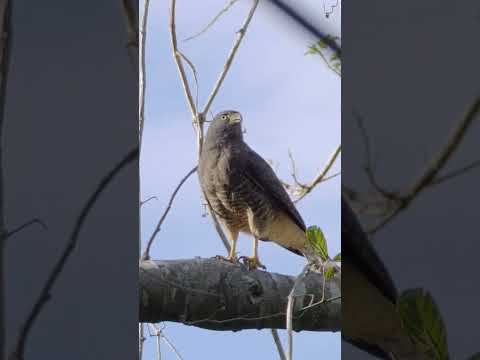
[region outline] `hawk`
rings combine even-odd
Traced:
[[[309,258],[314,258],[313,252],[309,246],[306,236],[306,227],[303,220],[280,181],[269,164],[243,141],[242,120],[241,113],[234,111],[223,111],[215,116],[208,129],[199,162],[198,171],[200,183],[206,199],[225,230],[231,244],[231,248],[227,261],[236,262],[236,243],[240,232],[253,235],[253,257],[244,257],[246,265],[251,269],[261,267],[265,268],[259,260],[258,251],[258,240],[272,241],[296,254]]]

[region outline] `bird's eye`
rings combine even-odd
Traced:
[[[222,115],[221,118],[223,120],[227,120],[227,116],[226,115]]]

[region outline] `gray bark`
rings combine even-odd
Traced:
[[[294,283],[294,277],[257,270],[250,271],[240,264],[233,264],[213,258],[197,258],[182,260],[142,261],[139,268],[140,292],[140,311],[139,322],[151,322],[172,321],[212,330],[237,331],[247,329],[285,329],[286,319],[287,298]],[[293,325],[295,331],[307,330],[312,331],[339,331],[341,320],[341,288],[340,275],[324,282],[322,274],[310,272],[301,283],[295,303]],[[311,306],[322,299],[324,288],[324,302]]]

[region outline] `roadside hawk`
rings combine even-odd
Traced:
[[[224,111],[215,116],[208,129],[199,162],[198,172],[201,186],[207,201],[225,230],[231,244],[231,248],[227,261],[236,262],[236,243],[240,232],[247,233],[253,236],[253,256],[245,258],[245,262],[250,269],[264,267],[261,263],[258,256],[258,240],[272,241],[297,254],[309,258],[314,256],[308,245],[305,232],[306,228],[305,224],[279,179],[269,164],[243,141],[242,120],[241,114],[235,111]]]

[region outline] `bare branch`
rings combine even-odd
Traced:
[[[444,182],[464,174],[471,170],[480,166],[480,160],[477,160],[468,165],[461,168],[453,171],[447,174],[437,178],[431,182],[431,186],[436,185],[438,185]]]
[[[424,173],[413,183],[409,192],[404,198],[413,198],[422,190],[431,183],[447,162],[458,147],[476,116],[480,110],[480,97],[474,103],[468,110],[466,114],[456,127],[454,128],[443,149],[431,162]]]
[[[146,76],[145,53],[145,47],[147,35],[147,25],[149,6],[150,0],[145,0],[144,6],[144,10],[142,20],[140,32],[140,61],[139,84],[139,143],[141,149],[143,136],[144,120],[145,97],[146,81]]]
[[[396,195],[392,192],[387,190],[380,186],[375,176],[374,172],[373,157],[371,147],[371,143],[365,126],[363,117],[358,113],[354,111],[354,117],[356,118],[360,133],[363,139],[366,155],[367,160],[364,168],[368,178],[375,190],[388,199],[394,199]]]
[[[334,164],[337,158],[341,151],[341,146],[340,144],[328,161],[326,165],[322,171],[313,179],[311,183],[307,184],[302,190],[302,192],[300,196],[295,200],[295,204],[301,200],[308,194],[319,184],[324,181],[325,181],[326,176]]]
[[[146,339],[144,335],[144,325],[143,323],[139,323],[139,360],[142,360],[143,354],[143,349],[144,343]]]
[[[288,155],[290,160],[291,166],[291,175],[294,181],[296,186],[299,187],[303,188],[307,185],[301,183],[298,179],[297,172],[297,168],[295,160],[292,153],[290,149],[288,151]]]
[[[196,119],[197,111],[196,107],[193,101],[192,95],[181,59],[180,52],[178,51],[177,42],[175,22],[175,18],[176,0],[172,0],[171,3],[170,26],[171,41],[173,52],[174,59],[177,67],[184,90],[185,95],[191,112],[194,119]]]
[[[166,209],[161,217],[147,244],[144,254],[142,256],[142,260],[146,260],[150,259],[150,254],[149,256],[150,249],[156,236],[159,232],[163,223],[171,208],[174,200],[178,192],[182,186],[191,175],[197,171],[197,166],[196,166],[188,172],[182,179],[175,189],[171,196]]]
[[[94,192],[89,198],[81,211],[73,229],[69,240],[60,258],[52,270],[43,288],[30,313],[22,327],[12,358],[23,360],[25,347],[28,336],[36,320],[46,304],[50,300],[52,289],[63,270],[69,258],[73,252],[78,242],[79,235],[90,212],[104,191],[120,172],[123,169],[132,162],[138,159],[139,151],[138,146],[125,156],[100,182]]]
[[[224,68],[217,80],[204,108],[202,112],[203,114],[207,113],[222,84],[228,71],[229,70],[234,58],[237,51],[246,32],[252,18],[257,7],[259,0],[253,0],[253,4],[241,28],[237,33],[237,38],[230,52],[224,65]]]
[[[178,52],[181,57],[187,64],[190,68],[194,77],[195,82],[196,86],[195,104],[198,109],[198,100],[199,86],[196,68],[195,67],[193,64],[184,54],[179,51]]]
[[[446,164],[452,155],[458,148],[467,132],[480,110],[480,97],[469,108],[465,115],[453,129],[444,146],[437,156],[432,159],[429,166],[421,173],[417,180],[415,180],[408,190],[402,194],[390,193],[390,199],[396,203],[396,207],[391,211],[381,220],[367,231],[370,235],[375,233],[393,220],[403,211],[410,206],[422,191],[433,185],[437,185],[441,182],[446,181],[445,177],[440,177],[441,181],[438,181],[439,174]],[[476,167],[478,164],[475,162],[465,168],[461,169],[453,174],[455,176],[463,173]],[[447,179],[453,177],[448,175]]]
[[[155,196],[152,196],[150,197],[145,200],[140,202],[140,206],[142,206],[148,202],[152,200],[157,200],[159,199]]]
[[[19,232],[29,226],[34,224],[38,224],[45,230],[47,230],[48,229],[46,225],[42,220],[35,218],[10,231],[9,231],[1,237],[3,237],[2,241],[3,240],[7,240],[10,237],[14,235],[15,233]]]
[[[288,347],[287,360],[293,360],[293,310],[295,298],[298,294],[297,293],[297,289],[302,281],[303,281],[309,270],[310,264],[307,264],[304,268],[300,274],[296,279],[292,288],[288,296],[288,300],[286,320],[286,326],[288,334]]]
[[[187,38],[182,41],[186,41],[185,42],[193,39],[203,34],[207,31],[217,22],[219,18],[231,8],[238,0],[231,0],[211,21],[200,31],[194,35]]]
[[[278,330],[276,329],[271,329],[271,333],[275,343],[277,350],[279,354],[280,360],[286,360],[285,352],[282,345],[280,338],[278,334]]]
[[[161,354],[160,343],[162,331],[154,324],[147,324],[152,328],[153,332],[154,333],[149,335],[152,336],[156,337],[156,341],[157,357],[158,360],[161,360]]]
[[[183,360],[183,358],[178,351],[172,342],[168,339],[164,333],[162,331],[160,335],[165,342],[176,356],[178,360]]]

